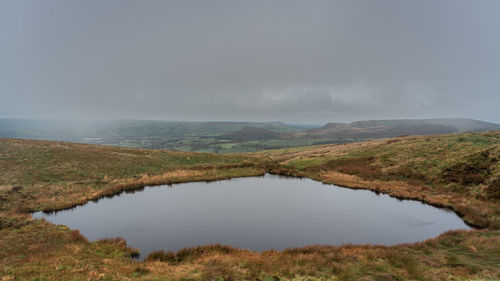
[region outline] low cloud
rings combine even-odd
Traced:
[[[468,117],[500,122],[498,107],[500,103],[500,63],[499,2],[486,0],[479,3],[459,0],[402,2],[395,0],[371,1],[253,1],[249,2],[221,1],[140,2],[136,1],[6,1],[0,3],[0,66],[0,117],[92,119],[127,118],[185,120],[238,120],[304,122],[328,122],[388,118]]]

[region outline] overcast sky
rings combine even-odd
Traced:
[[[491,0],[339,1],[281,1],[275,0],[253,1],[196,1],[184,0],[174,1],[46,0],[42,1],[0,0],[0,117],[28,118],[99,119],[129,118],[175,120],[216,120],[279,121],[299,123],[320,123],[371,119],[465,117],[500,122],[500,0]]]

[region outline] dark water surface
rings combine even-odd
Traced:
[[[289,178],[271,175],[260,177],[243,178],[206,183],[199,182],[150,187],[134,193],[126,193],[53,214],[35,213],[33,217],[44,218],[53,223],[66,225],[79,231],[90,240],[108,237],[124,237],[130,246],[140,249],[142,258],[154,250],[176,250],[186,247],[216,243],[259,251],[317,244],[369,243],[391,245],[406,242],[421,241],[438,235],[448,230],[470,228],[454,213],[415,201],[400,200],[365,190],[355,190],[324,184],[308,179]]]

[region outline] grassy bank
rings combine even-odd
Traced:
[[[1,139],[0,144],[0,193],[1,211],[16,209],[29,211],[40,210],[53,210],[66,208],[121,191],[149,185],[201,180],[213,180],[241,176],[259,175],[265,171],[255,167],[260,158],[248,155],[228,155],[135,149],[117,147],[89,145],[61,142],[9,139]]]
[[[499,195],[500,189],[500,132],[488,132],[453,135],[403,137],[381,140],[339,145],[329,145],[268,151],[261,153],[276,162],[274,169],[277,173],[305,176],[321,181],[348,187],[368,189],[389,194],[396,197],[419,200],[437,206],[451,208],[464,217],[465,222],[483,228],[500,229],[500,221]]]
[[[65,280],[279,280],[382,280],[459,280],[476,278],[474,280],[496,280],[500,277],[499,273],[500,231],[449,232],[433,239],[421,243],[388,247],[366,245],[316,246],[280,251],[268,251],[261,254],[217,245],[185,249],[162,260],[160,254],[146,262],[140,262],[129,259],[132,250],[128,248],[123,240],[117,239],[102,240],[91,243],[87,242],[85,238],[63,226],[57,226],[38,220],[20,228],[0,230],[0,275],[6,280]]]
[[[225,155],[133,149],[58,142],[0,139],[0,276],[6,280],[274,280],[315,280],[452,280],[473,279],[494,280],[500,278],[499,176],[500,132],[448,135],[428,137],[405,137],[340,145],[327,145],[267,151],[256,154],[229,154]],[[451,207],[464,216],[466,221],[483,228],[483,230],[450,232],[425,242],[408,245],[387,246],[356,245],[334,246],[314,246],[296,249],[258,253],[217,245],[191,248],[174,253],[157,252],[144,262],[131,260],[134,250],[127,247],[126,242],[118,239],[89,242],[76,231],[39,220],[32,220],[27,211],[62,209],[125,190],[139,188],[145,185],[221,179],[233,177],[260,175],[267,172],[309,177],[326,182],[357,188],[370,189],[400,197],[420,200],[439,206]]]

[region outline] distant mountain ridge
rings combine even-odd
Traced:
[[[0,119],[0,138],[41,139],[143,148],[220,153],[250,152],[271,149],[321,144],[342,143],[371,139],[395,137],[405,135],[425,135],[459,133],[463,132],[500,130],[499,124],[470,119],[452,119],[376,120],[360,121],[349,123],[329,123],[323,126],[319,125],[315,128],[311,125],[287,124],[279,122],[219,122],[215,121],[201,122],[178,121],[130,120],[76,121],[51,120],[8,119]]]
[[[319,128],[315,128],[294,135],[304,138],[324,138],[347,139],[356,139],[379,138],[395,137],[403,135],[424,135],[445,134],[466,132],[481,131],[500,130],[500,125],[495,123],[488,122],[471,119],[459,118],[451,118],[449,119],[407,119],[385,120],[378,120],[358,121],[350,123],[329,123]]]

